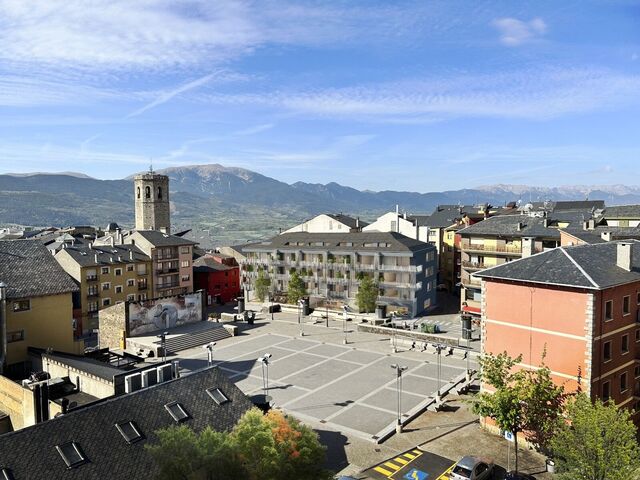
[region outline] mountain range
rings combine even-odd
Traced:
[[[619,185],[600,186],[535,187],[520,185],[489,185],[466,189],[424,193],[393,191],[362,191],[335,183],[319,184],[299,182],[288,184],[246,169],[212,164],[166,168],[157,172],[170,176],[173,230],[193,229],[192,237],[207,246],[235,243],[269,236],[302,220],[321,212],[345,212],[369,221],[384,212],[395,209],[395,205],[410,213],[430,213],[438,204],[473,204],[483,202],[499,205],[514,201],[601,199],[606,201],[606,205],[640,203],[640,187]],[[86,224],[101,225],[114,221],[124,227],[133,226],[133,177],[117,180],[100,180],[75,172],[14,174],[0,175],[0,224],[45,225],[61,226]]]

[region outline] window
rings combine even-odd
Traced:
[[[603,348],[603,358],[604,362],[607,362],[611,360],[611,341],[609,341],[604,343]]]
[[[159,187],[157,189],[157,196],[160,201],[162,198],[162,189],[163,188]]]
[[[24,339],[24,330],[18,330],[20,331],[15,331],[7,332],[7,343],[11,343],[21,341],[25,340]]]
[[[634,368],[634,376],[635,378],[639,378],[640,376],[640,365],[636,365]]]
[[[98,303],[96,302],[91,302],[89,303],[88,304],[88,313],[94,313],[98,311]]]
[[[121,286],[116,286],[115,289],[115,293],[122,293],[123,287]]]
[[[140,189],[140,187],[137,187],[137,198],[139,199],[141,194]]]
[[[121,276],[122,274],[122,269],[120,268],[116,268],[115,271],[115,275],[117,276]]]
[[[129,422],[118,423],[117,422],[115,426],[120,433],[128,444],[131,444],[136,442],[142,440],[143,436],[142,435],[136,426],[132,421],[127,421]]]
[[[26,299],[28,300],[18,300],[13,302],[13,312],[17,312],[26,311],[30,310],[30,300]]]
[[[185,260],[181,261],[181,266],[182,268],[186,268],[190,266],[190,261],[188,260]]]
[[[190,275],[182,275],[181,279],[183,282],[187,282],[190,281]]]
[[[134,270],[134,265],[132,264],[128,264],[126,267],[127,272],[133,272]]]
[[[109,290],[111,286],[109,282],[106,282],[101,285],[103,291],[105,291]]]
[[[206,389],[207,394],[219,405],[221,405],[230,401],[219,388],[208,388],[210,389]]]
[[[106,298],[102,300],[102,306],[110,306],[111,302],[110,298]]]
[[[626,334],[622,336],[621,352],[623,355],[629,353],[629,336],[630,335]]]
[[[190,252],[190,247],[188,246],[184,246],[180,247],[180,253],[183,254],[189,254]]]
[[[629,315],[630,313],[630,296],[624,296],[623,299],[623,315]]]
[[[127,301],[132,302],[136,301],[135,300],[135,294],[130,294],[128,295],[127,296]]]
[[[613,319],[612,309],[613,310],[612,300],[609,300],[605,302],[605,321],[608,321]]]
[[[628,376],[627,372],[625,372],[620,375],[620,392],[622,393],[626,391],[627,391],[628,387],[627,376]]]
[[[127,282],[127,286],[129,287],[133,287],[135,284],[135,280],[133,279],[128,279]]]
[[[640,329],[636,329],[635,334],[635,340],[636,342],[640,342]]]
[[[165,408],[176,422],[181,422],[189,418],[189,416],[181,405],[177,402],[171,402],[164,405]]]
[[[58,452],[64,461],[68,468],[75,468],[87,462],[87,459],[84,455],[79,446],[76,442],[69,442],[62,444],[55,447]]]
[[[605,402],[610,399],[610,383],[611,382],[607,381],[602,383],[602,398]]]
[[[151,197],[151,190],[150,186],[146,186],[145,189],[145,197],[146,199],[150,199]]]
[[[101,274],[109,274],[109,267],[101,267]]]

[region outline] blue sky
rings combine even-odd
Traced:
[[[386,1],[290,1],[50,0],[32,5],[22,0],[0,0],[0,172],[77,171],[99,178],[121,178],[146,168],[152,158],[155,168],[212,163],[243,167],[286,181],[336,182],[362,189],[430,191],[506,183],[546,186],[577,184],[637,184],[640,167],[640,2],[626,1]]]

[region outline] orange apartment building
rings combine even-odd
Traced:
[[[542,354],[546,350],[545,364],[549,367],[556,383],[564,385],[566,391],[574,391],[579,387],[593,398],[611,399],[618,405],[638,410],[640,401],[640,242],[629,240],[562,247],[500,265],[474,274],[481,280],[482,352],[496,354],[506,351],[512,358],[522,354],[522,368],[535,368],[540,365]],[[636,424],[640,418],[636,413]]]

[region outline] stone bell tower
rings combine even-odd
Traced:
[[[170,233],[170,214],[169,191],[169,177],[165,175],[156,174],[150,166],[149,172],[134,176],[135,223],[135,230],[158,230],[166,233]]]

